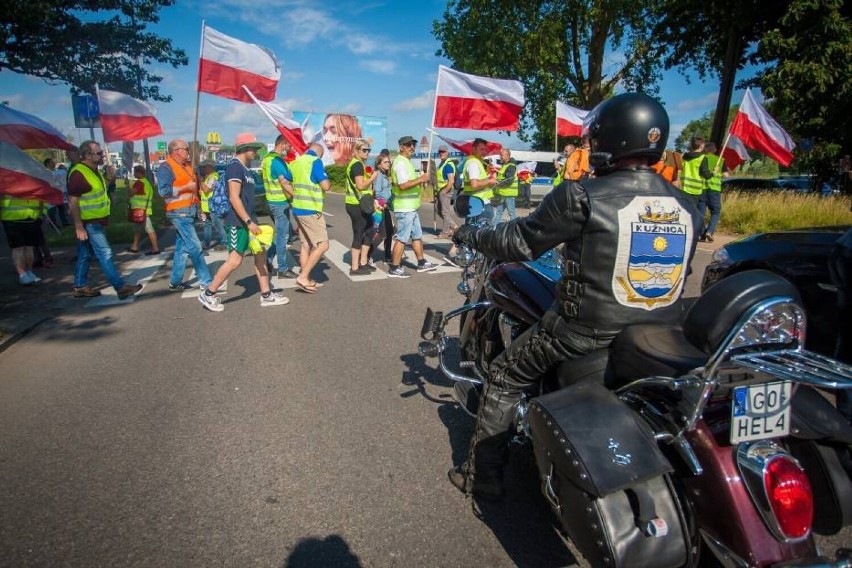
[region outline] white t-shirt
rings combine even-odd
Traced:
[[[409,171],[405,161],[411,161],[404,157],[398,157],[400,158],[394,161],[394,171],[397,183],[397,185],[401,185],[413,179],[409,177]]]
[[[467,161],[465,165],[465,178],[469,180],[482,179],[486,177],[482,169],[481,164],[479,160],[473,159]]]

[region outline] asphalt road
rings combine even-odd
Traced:
[[[573,564],[570,548],[554,530],[528,455],[516,449],[509,472],[510,495],[504,504],[477,510],[446,481],[446,469],[465,458],[472,423],[452,402],[448,381],[416,354],[424,309],[457,306],[457,271],[415,275],[407,280],[376,278],[353,281],[329,254],[318,279],[327,284],[315,295],[289,290],[290,305],[262,309],[249,261],[229,280],[224,313],[209,313],[192,297],[167,291],[169,265],[139,268],[149,281],[138,299],[122,304],[111,302],[81,304],[37,328],[0,356],[0,566],[526,566],[547,567]],[[330,197],[330,237],[346,249],[351,227],[338,196]],[[439,259],[450,243],[429,238],[426,253]],[[699,276],[710,253],[699,251],[695,269]],[[697,294],[697,282],[688,283],[688,293]],[[423,213],[427,228],[431,228],[431,213]]]

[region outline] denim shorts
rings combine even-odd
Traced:
[[[419,217],[417,210],[412,212],[393,212],[396,219],[396,232],[394,239],[406,244],[413,240],[422,240],[422,230]]]

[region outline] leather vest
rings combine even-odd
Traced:
[[[618,171],[603,177],[583,182],[589,203],[589,216],[580,237],[565,243],[563,249],[564,264],[563,275],[557,287],[557,306],[563,317],[590,328],[618,333],[624,326],[634,323],[677,321],[681,314],[680,298],[697,237],[696,227],[702,226],[697,211],[689,198],[650,169]]]

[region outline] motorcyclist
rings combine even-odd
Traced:
[[[562,242],[564,267],[554,303],[539,322],[526,331],[489,365],[487,381],[481,396],[476,425],[467,462],[447,472],[451,481],[459,489],[483,498],[498,499],[503,495],[503,468],[507,460],[509,431],[523,391],[541,379],[556,364],[608,346],[624,326],[628,324],[677,320],[682,312],[680,299],[702,223],[694,203],[681,191],[656,174],[650,166],[660,160],[669,135],[669,119],[663,106],[645,94],[629,93],[613,97],[594,108],[589,124],[591,158],[597,178],[578,182],[564,181],[552,190],[530,216],[487,228],[465,225],[456,230],[454,241],[469,245],[493,259],[504,261],[533,260]]]

